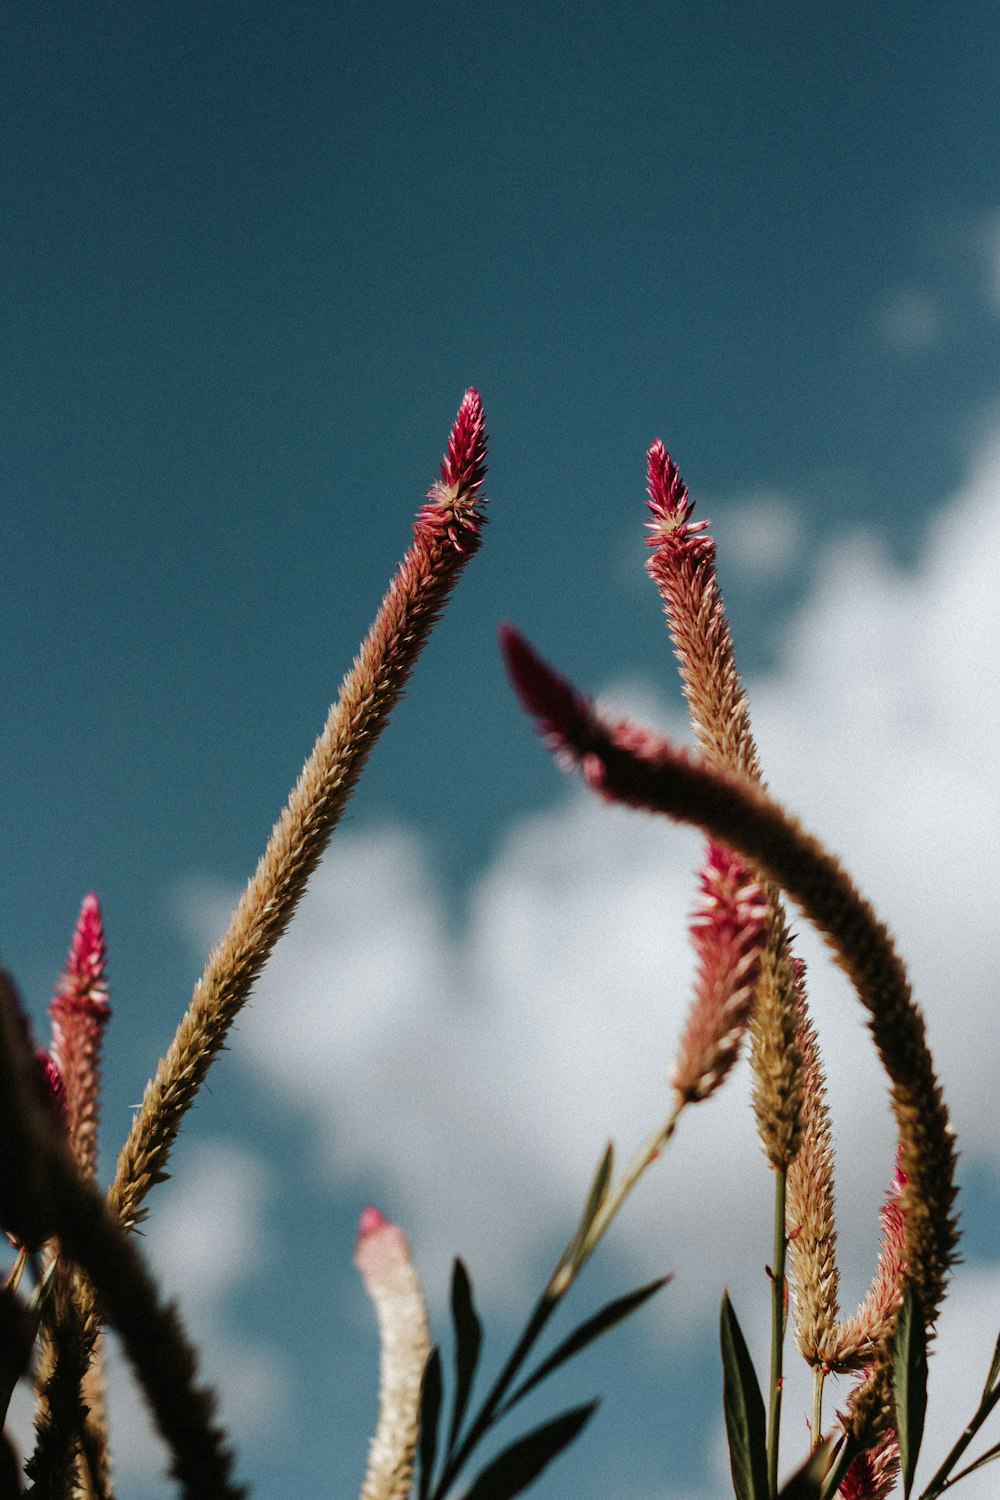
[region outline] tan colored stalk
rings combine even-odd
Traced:
[[[361,1216],[355,1260],[375,1309],[381,1334],[379,1412],[361,1492],[361,1500],[406,1500],[410,1493],[417,1441],[422,1380],[431,1345],[425,1300],[405,1234],[374,1208],[367,1208]]]
[[[161,1302],[137,1247],[110,1212],[96,1187],[82,1178],[56,1126],[43,1110],[28,1067],[30,1059],[18,1035],[13,986],[4,974],[0,979],[0,1119],[5,1161],[0,1177],[5,1227],[14,1224],[29,1246],[55,1234],[71,1259],[81,1267],[97,1290],[109,1322],[116,1327],[147,1396],[158,1427],[173,1454],[172,1470],[189,1500],[240,1500],[244,1492],[231,1480],[231,1459],[214,1418],[214,1402],[209,1392],[195,1384],[196,1360],[174,1310]]]
[[[104,1030],[110,1017],[106,971],[106,946],[99,903],[96,895],[88,894],[83,900],[63,974],[50,1007],[53,1030],[53,1054],[64,1082],[67,1138],[82,1176],[93,1181],[97,1167],[101,1050]],[[88,1361],[84,1350],[73,1352],[81,1337],[78,1308],[79,1298],[70,1296],[69,1267],[60,1267],[54,1303],[55,1316],[63,1324],[76,1322],[76,1327],[65,1326],[57,1339],[62,1367],[56,1374],[55,1349],[47,1331],[42,1338],[36,1376],[39,1399],[37,1422],[39,1442],[46,1441],[47,1406],[70,1400],[66,1386],[73,1365],[84,1360],[79,1393],[87,1413],[84,1436],[86,1460],[79,1468],[85,1500],[102,1500],[110,1494],[110,1468],[107,1437],[106,1384],[102,1342],[98,1338]]]
[[[800,1352],[809,1364],[822,1367],[828,1363],[828,1338],[839,1317],[839,1275],[836,1258],[834,1167],[830,1120],[826,1104],[826,1085],[816,1034],[804,1000],[804,965],[794,960],[799,1008],[798,1042],[803,1061],[803,1129],[800,1150],[789,1168],[787,1182],[790,1281],[795,1311],[795,1336]],[[813,1439],[818,1442],[820,1435],[817,1424]]]
[[[890,1082],[890,1099],[898,1130],[900,1167],[905,1179],[900,1202],[905,1224],[904,1260],[928,1326],[935,1323],[956,1249],[954,1135],[926,1042],[923,1016],[913,1000],[906,972],[887,930],[834,856],[752,781],[716,770],[657,735],[626,725],[604,722],[586,698],[550,669],[511,627],[504,627],[502,638],[509,671],[522,699],[555,750],[579,764],[587,781],[605,797],[695,825],[741,854],[791,897],[820,930],[869,1014],[869,1029]],[[874,1367],[853,1399],[849,1420],[850,1435],[864,1448],[891,1424],[892,1405],[889,1377],[894,1316],[884,1335]]]
[[[280,935],[285,930],[368,758],[464,565],[479,545],[486,436],[478,394],[470,389],[461,404],[440,474],[416,520],[412,545],[402,561],[311,754],[272,833],[256,872],[233,913],[226,935],[213,950],[172,1043],[147,1088],[118,1162],[108,1202],[127,1228],[142,1218],[142,1204],[151,1187],[164,1176],[167,1157],[181,1122]]]

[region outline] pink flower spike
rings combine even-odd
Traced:
[[[522,704],[535,720],[537,728],[554,750],[566,754],[573,745],[572,760],[579,759],[579,745],[587,740],[594,713],[592,702],[566,679],[552,669],[510,622],[503,621],[498,628],[498,638],[509,678]]]
[[[652,518],[648,525],[653,534],[648,540],[649,545],[656,546],[663,537],[676,532],[687,523],[694,507],[694,502],[690,499],[688,489],[667,449],[660,439],[656,439],[647,451],[648,505]],[[698,527],[703,527],[708,523],[700,522]]]
[[[50,1007],[53,1029],[53,1051],[65,1088],[65,1102],[68,1136],[73,1154],[84,1176],[93,1177],[96,1171],[101,1046],[104,1028],[110,1017],[106,972],[106,946],[98,898],[92,893],[84,897],[62,977]]]
[[[850,1466],[838,1492],[842,1500],[887,1500],[893,1490],[900,1469],[900,1456],[897,1434],[890,1428],[873,1448],[859,1455]]]
[[[486,472],[486,448],[487,438],[483,409],[478,391],[471,386],[466,391],[453,424],[445,454],[440,465],[442,483],[464,497],[470,497],[481,488]]]
[[[478,392],[470,387],[463,398],[451,430],[446,451],[439,467],[441,477],[432,484],[427,495],[427,502],[417,513],[414,535],[417,547],[445,539],[459,556],[477,545],[485,514],[480,507],[484,499],[481,489],[486,473],[486,450],[487,438],[483,410]]]
[[[75,995],[87,999],[99,1007],[108,1007],[108,994],[105,971],[106,963],[106,945],[99,902],[95,893],[89,893],[83,899],[77,924],[67,959],[66,970],[60,990],[72,988]]]
[[[710,842],[700,879],[702,900],[691,921],[691,936],[698,958],[696,991],[672,1071],[672,1084],[677,1094],[687,1103],[707,1099],[722,1083],[736,1063],[753,1004],[761,957],[768,935],[769,909],[762,887],[737,855],[724,846]]]

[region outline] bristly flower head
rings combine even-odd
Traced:
[[[444,529],[453,545],[461,552],[465,533],[476,534],[485,516],[476,506],[482,499],[481,490],[486,474],[487,435],[483,410],[478,390],[470,387],[465,393],[452,427],[445,453],[439,466],[440,478],[434,481],[428,492],[428,503],[417,513],[416,534],[427,528],[435,532]]]
[[[696,991],[670,1078],[677,1095],[687,1103],[706,1099],[721,1085],[737,1060],[753,1002],[761,955],[767,938],[769,910],[763,889],[737,855],[723,845],[710,842],[700,878],[702,900],[691,921],[691,936],[698,958]]]
[[[871,1287],[856,1313],[830,1329],[823,1346],[823,1355],[827,1366],[839,1372],[867,1367],[874,1361],[890,1330],[902,1297],[905,1265],[906,1222],[901,1200],[907,1179],[899,1163],[898,1154],[892,1181],[880,1211],[881,1239],[877,1266]]]
[[[683,478],[662,441],[656,438],[647,452],[648,494],[648,508],[652,516],[646,527],[650,532],[646,544],[657,549],[666,543],[685,544],[686,550],[697,560],[713,560],[716,547],[712,538],[703,534],[710,523],[706,520],[691,522],[694,506]]]
[[[68,1136],[73,1154],[83,1174],[92,1178],[96,1170],[101,1048],[103,1031],[110,1017],[106,971],[106,946],[98,898],[91,892],[83,900],[64,970],[50,1008],[53,1025],[53,1048],[65,1085]]]
[[[68,954],[64,973],[59,983],[53,1007],[63,1002],[95,1009],[103,1013],[109,1009],[106,973],[106,943],[98,898],[93,892],[84,896]]]
[[[893,1491],[900,1469],[900,1454],[897,1435],[891,1427],[882,1436],[873,1448],[859,1455],[852,1463],[839,1489],[840,1500],[887,1500]]]

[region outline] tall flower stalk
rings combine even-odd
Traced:
[[[705,520],[692,520],[694,503],[676,465],[661,440],[655,440],[647,453],[649,573],[659,590],[678,662],[695,735],[707,764],[734,771],[763,786],[759,758],[716,571],[716,549]],[[805,998],[797,994],[787,923],[776,888],[765,892],[768,910],[766,937],[756,968],[754,993],[744,1015],[750,1026],[755,1111],[760,1142],[774,1170],[774,1238],[772,1260],[772,1346],[768,1435],[768,1482],[772,1499],[776,1495],[785,1321],[786,1179],[801,1142],[803,1091],[798,1012]]]
[[[907,1273],[929,1326],[936,1320],[956,1248],[954,1135],[926,1043],[923,1018],[913,999],[906,973],[887,930],[834,857],[751,780],[715,769],[661,737],[628,724],[606,722],[583,695],[550,668],[510,626],[502,639],[511,680],[554,750],[580,767],[587,782],[604,797],[695,825],[734,849],[789,895],[820,930],[868,1011],[870,1032],[890,1081],[890,1097],[898,1128],[900,1164],[906,1179],[900,1202],[906,1225],[904,1252]],[[858,1451],[870,1445],[893,1424],[890,1342],[895,1322],[891,1321],[870,1372],[854,1397],[846,1431]]]
[[[141,1220],[143,1203],[152,1186],[161,1179],[176,1132],[279,937],[284,932],[368,759],[465,564],[479,546],[484,521],[482,487],[486,470],[486,429],[479,394],[470,387],[460,406],[436,480],[416,518],[412,543],[399,566],[379,610],[262,855],[257,870],[234,911],[226,934],[212,952],[173,1040],[146,1092],[118,1161],[108,1203],[129,1228]]]

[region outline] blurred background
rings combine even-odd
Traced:
[[[972,1412],[1000,1323],[998,1059],[1000,539],[1000,22],[995,5],[590,3],[418,4],[42,4],[8,11],[3,52],[2,750],[3,950],[41,1031],[83,893],[100,894],[108,933],[114,1020],[107,1036],[103,1167],[107,1176],[141,1094],[402,553],[465,387],[481,389],[491,435],[488,532],[374,757],[305,903],[186,1125],[170,1181],[155,1193],[144,1242],[201,1344],[253,1493],[274,1498],[356,1493],[377,1401],[376,1325],[350,1258],[357,1213],[371,1200],[408,1229],[445,1344],[451,1257],[467,1259],[487,1322],[487,1366],[500,1360],[569,1232],[607,1137],[627,1154],[666,1111],[665,1075],[691,989],[686,929],[700,844],[668,825],[600,807],[552,766],[502,680],[494,629],[507,616],[588,690],[685,735],[675,671],[655,589],[643,573],[644,449],[666,440],[720,544],[720,572],[771,787],[841,855],[891,924],[911,965],[960,1135],[965,1258],[940,1326],[926,1474]],[[539,1500],[708,1500],[727,1491],[715,1325],[725,1284],[764,1368],[771,1180],[752,1136],[743,1070],[719,1098],[693,1112],[573,1293],[562,1330],[638,1280],[674,1271],[659,1300],[552,1384],[529,1418],[603,1393],[603,1407],[580,1443],[537,1484]],[[845,1310],[872,1273],[893,1142],[859,1007],[804,932],[838,1135]],[[135,1393],[117,1366],[111,1392],[121,1496],[169,1493]],[[786,1407],[789,1464],[804,1450],[806,1405],[793,1379]],[[988,1469],[966,1500],[995,1493]]]

